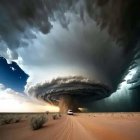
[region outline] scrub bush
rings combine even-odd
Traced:
[[[43,127],[43,125],[47,120],[45,116],[35,116],[37,117],[33,117],[30,119],[30,123],[32,130],[37,130]]]

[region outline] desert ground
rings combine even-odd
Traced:
[[[140,113],[81,113],[70,116],[69,116],[65,114],[61,114],[63,115],[57,119],[53,119],[51,114],[47,115],[48,121],[44,124],[42,128],[38,130],[32,130],[29,124],[29,119],[31,115],[25,115],[24,113],[24,116],[18,123],[6,124],[0,126],[0,140],[140,140]]]

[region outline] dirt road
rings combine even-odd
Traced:
[[[140,118],[138,117],[133,118],[135,117],[126,118],[122,116],[123,117],[112,117],[98,116],[86,114],[79,115],[73,116],[66,116],[66,115],[61,118],[57,120],[49,120],[47,124],[41,129],[36,131],[32,131],[29,126],[28,122],[22,122],[15,124],[9,124],[4,126],[0,126],[0,140],[52,140],[140,140]]]

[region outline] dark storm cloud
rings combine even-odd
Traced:
[[[38,10],[41,8],[41,2],[37,1],[32,1],[34,0],[29,1],[25,0],[10,0],[12,1],[6,0],[1,0],[0,3],[0,38],[5,42],[0,46],[3,47],[4,43],[7,45],[10,50],[12,50],[12,51],[14,55],[13,59],[17,59],[18,56],[16,52],[16,49],[19,47],[27,46],[27,44],[26,40],[35,38],[35,37],[30,29],[37,28],[38,28],[43,32],[47,32],[49,31],[51,26],[49,22],[48,21],[48,16],[44,13],[43,12],[44,9],[41,11]],[[45,18],[41,18],[44,17],[45,15]],[[15,56],[16,54],[16,58]]]
[[[131,86],[129,89],[131,90],[136,89],[140,86],[140,41],[137,45],[137,46],[134,50],[134,56],[131,63],[130,64],[129,68],[127,69],[130,71],[136,70],[136,72],[133,76],[133,77],[127,81],[127,83],[132,85]]]
[[[131,63],[131,67],[130,65],[129,70],[131,70],[137,67],[139,65],[134,61]]]
[[[115,89],[120,81],[121,77],[131,61],[133,57],[134,53],[132,50],[134,49],[138,39],[140,31],[140,14],[139,9],[140,1],[136,0],[115,0],[117,1],[109,0],[9,0],[0,0],[0,42],[1,40],[0,51],[1,55],[6,57],[7,50],[5,47],[9,48],[12,59],[17,59],[18,55],[16,51],[18,48],[28,46],[28,41],[36,38],[35,33],[36,32],[40,31],[44,34],[50,33],[53,28],[51,21],[59,21],[62,27],[68,30],[71,21],[66,14],[67,11],[74,14],[79,17],[79,22],[82,22],[86,25],[90,20],[90,22],[94,20],[100,28],[101,30],[106,29],[112,38],[116,41],[121,45],[123,49],[121,49],[116,45],[109,44],[101,38],[98,38],[95,44],[91,41],[88,40],[95,40],[91,37],[97,38],[99,36],[91,29],[89,29],[93,32],[89,34],[85,34],[87,42],[90,42],[90,44],[86,44],[83,48],[89,48],[86,46],[92,46],[92,49],[88,50],[84,49],[80,52],[81,48],[75,49],[75,54],[78,53],[78,54],[75,58],[73,55],[74,61],[77,60],[83,56],[84,60],[82,62],[84,69],[87,63],[93,67],[98,67],[97,70],[101,70],[98,75],[106,75],[109,79]],[[64,48],[57,51],[63,51],[66,55],[66,50],[70,53],[71,48],[70,44],[69,50]],[[84,43],[81,41],[79,41],[82,37],[80,36],[77,44],[81,47]],[[87,14],[91,18],[87,22]],[[74,62],[70,59],[68,64]],[[108,47],[113,46],[111,49]],[[53,54],[57,56],[57,53]],[[91,69],[88,66],[87,69]],[[77,32],[77,29],[74,30]],[[102,45],[99,44],[102,42]]]
[[[89,15],[95,19],[101,28],[102,29],[107,27],[108,29],[109,34],[118,42],[123,46],[126,47],[126,51],[133,49],[134,49],[134,46],[137,42],[139,38],[140,32],[140,11],[139,7],[140,5],[140,1],[138,0],[119,0],[115,1],[109,0],[88,0],[90,1],[86,1],[86,5],[87,9]]]
[[[20,44],[26,44],[25,39],[30,39],[35,38],[33,34],[30,30],[30,28],[39,30],[44,33],[48,33],[52,27],[50,20],[59,20],[61,24],[64,28],[67,28],[70,21],[66,16],[65,13],[68,10],[77,14],[80,15],[80,19],[84,21],[86,11],[90,17],[94,19],[101,28],[108,28],[108,31],[113,38],[126,46],[126,51],[130,47],[137,42],[140,28],[140,15],[139,8],[140,2],[137,0],[119,0],[115,1],[109,0],[81,0],[83,1],[75,0],[31,0],[0,0],[0,36],[1,36],[0,40],[4,40],[10,49],[16,52],[16,48],[20,46],[25,46]]]
[[[122,68],[122,74],[129,66],[129,70],[134,70],[132,69],[138,68],[136,74],[132,79],[127,81],[129,84],[133,83],[133,85],[131,89],[140,85],[140,75],[139,71],[140,59],[140,42],[139,44],[140,36],[140,8],[139,10],[140,5],[140,1],[138,0],[119,0],[115,1],[109,0],[88,0],[90,1],[86,1],[86,5],[88,13],[97,23],[100,27],[102,29],[107,28],[108,31],[110,35],[118,44],[124,48],[125,48],[124,53],[124,57],[128,60],[126,64],[125,66],[124,64],[124,71]],[[133,61],[132,62],[132,63],[129,62]],[[128,74],[127,72],[126,75]]]
[[[13,52],[13,58],[16,59],[18,55],[16,53],[16,48],[26,46],[29,44],[25,41],[35,38],[34,34],[31,30],[38,30],[46,34],[51,30],[52,26],[50,20],[58,20],[64,28],[68,28],[70,21],[65,14],[68,11],[73,12],[79,15],[82,21],[86,20],[85,19],[85,13],[86,13],[97,22],[101,29],[107,28],[110,35],[118,42],[122,44],[126,49],[126,51],[133,49],[138,39],[140,28],[140,14],[139,9],[140,1],[136,0],[119,0],[115,1],[109,0],[81,0],[83,1],[75,0],[30,0],[0,0],[0,40],[4,40],[8,46]],[[4,44],[0,46],[3,47]]]
[[[16,49],[20,47],[27,46],[28,44],[26,40],[30,40],[35,38],[34,32],[32,31],[36,31],[38,30],[45,34],[49,32],[52,26],[49,20],[49,18],[53,19],[54,17],[54,10],[58,9],[59,5],[59,1],[54,0],[53,2],[50,0],[24,0],[10,0],[12,1],[6,0],[1,0],[0,3],[0,41],[3,41],[0,47],[3,48],[3,46],[7,45],[10,50],[12,50],[13,54],[13,59],[17,59],[18,56],[16,52]],[[57,17],[58,18],[60,18],[60,21],[64,27],[67,23],[63,13],[64,13],[66,7],[63,6],[59,11],[60,11]]]
[[[63,96],[69,95],[78,99],[79,102],[81,102],[88,99],[89,100],[95,100],[103,98],[109,96],[111,92],[111,89],[107,86],[100,83],[94,82],[82,77],[75,76],[73,77],[69,77],[53,79],[51,82],[47,82],[42,84],[38,84],[34,86],[29,87],[27,90],[28,94],[30,95],[46,101],[51,102],[58,100],[59,100],[60,97]]]

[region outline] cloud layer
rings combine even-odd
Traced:
[[[140,2],[136,0],[118,0],[115,2],[111,0],[38,0],[11,0],[13,1],[5,0],[0,0],[0,54],[8,60],[15,60],[21,68],[30,76],[27,82],[26,88],[30,87],[31,85],[55,78],[60,77],[64,77],[76,75],[80,75],[96,82],[100,81],[102,83],[109,86],[115,91],[125,71],[128,67],[135,53],[133,50],[137,43],[140,29],[139,22],[139,6]]]
[[[11,50],[12,50],[11,54],[13,59],[16,59],[18,55],[16,52],[16,48],[27,46],[28,42],[26,41],[29,39],[36,39],[35,32],[38,30],[45,34],[50,32],[53,27],[51,21],[58,21],[63,27],[68,29],[68,26],[71,22],[71,20],[67,14],[67,12],[73,13],[77,15],[81,21],[86,22],[86,13],[90,18],[94,19],[101,28],[101,29],[108,28],[108,32],[114,39],[123,44],[124,48],[125,46],[127,51],[133,45],[137,42],[139,34],[139,5],[140,3],[136,0],[119,0],[115,2],[111,0],[91,0],[87,1],[83,0],[82,1],[76,0],[67,0],[69,1],[61,0],[29,0],[31,1],[25,0],[13,0],[9,2],[8,0],[1,0],[0,5],[1,16],[0,29],[1,41],[3,41],[3,46],[1,47],[5,53],[5,46]]]
[[[29,87],[27,90],[27,93],[31,96],[35,97],[39,99],[42,99],[48,102],[53,103],[58,103],[61,98],[62,97],[69,96],[74,97],[75,100],[80,103],[90,101],[88,100],[92,100],[92,101],[104,98],[110,95],[111,94],[111,90],[107,85],[103,85],[103,84],[88,80],[88,79],[81,77],[76,76],[74,77],[69,77],[53,79],[51,82],[48,82]]]

